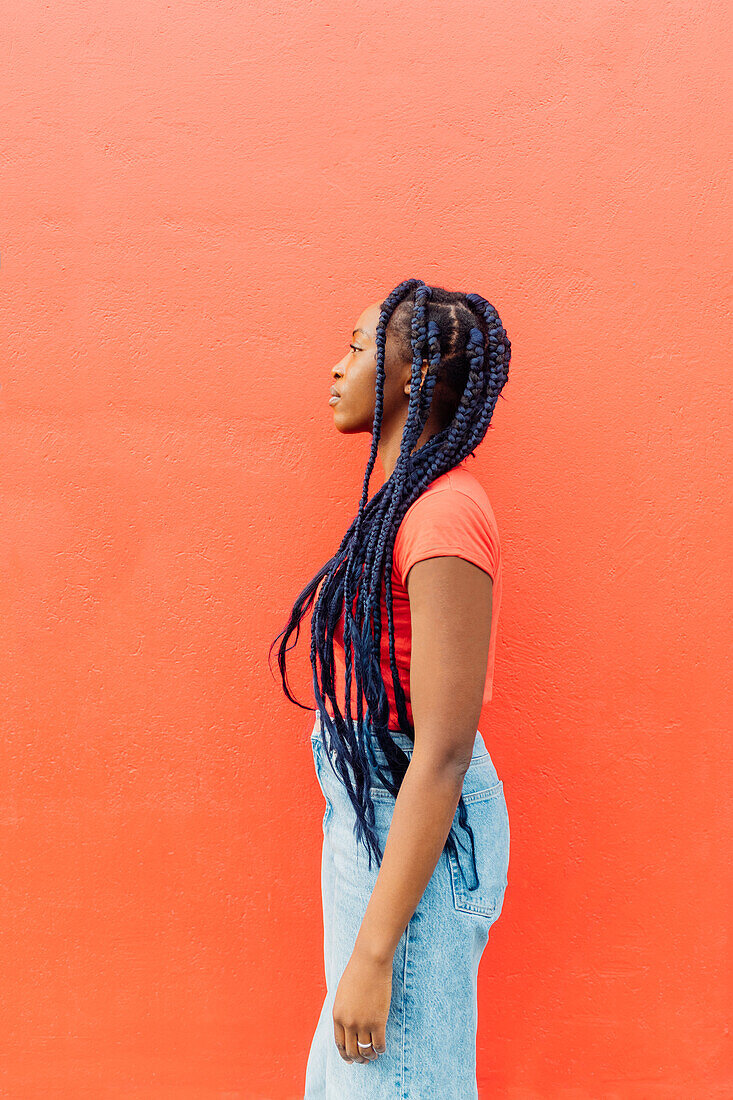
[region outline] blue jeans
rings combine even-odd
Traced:
[[[367,852],[353,834],[356,815],[343,784],[326,759],[317,715],[311,738],[316,775],[325,799],[321,875],[326,993],[307,1059],[304,1100],[478,1100],[476,1073],[477,981],[479,962],[488,941],[489,929],[502,910],[509,860],[509,822],[503,787],[479,730],[476,734],[472,758],[464,779],[463,796],[475,840],[475,852],[480,884],[473,892],[465,884],[471,881],[470,839],[458,823],[458,809],[453,824],[461,851],[464,879],[452,854],[444,850],[397,947],[393,961],[391,1005],[386,1025],[386,1051],[368,1063],[344,1062],[335,1044],[332,1011],[337,986],[350,957],[379,870],[374,859],[369,871]],[[395,800],[374,773],[371,792],[382,851],[389,831]],[[409,756],[413,746],[401,732],[390,734]],[[381,766],[387,762],[372,735],[373,752]]]

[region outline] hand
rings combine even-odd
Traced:
[[[334,1038],[341,1057],[348,1062],[365,1063],[374,1060],[386,1050],[386,1023],[390,1008],[392,985],[392,961],[378,961],[355,948],[339,982],[333,1005]],[[371,1041],[372,1047],[357,1047],[357,1041],[363,1044]]]

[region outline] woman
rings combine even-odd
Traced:
[[[346,356],[333,369],[332,404],[335,428],[343,434],[371,432],[373,439],[358,511],[339,548],[297,598],[278,651],[284,690],[293,703],[284,666],[288,640],[312,604],[311,655],[316,718],[311,737],[316,774],[327,804],[323,821],[322,894],[327,992],[311,1044],[306,1070],[305,1100],[469,1100],[476,1097],[477,972],[490,927],[500,914],[507,882],[509,826],[503,787],[477,725],[482,705],[490,699],[501,588],[500,539],[488,497],[466,464],[485,434],[508,371],[510,343],[495,309],[479,295],[450,292],[411,278],[360,315]],[[385,474],[384,485],[368,500],[369,479],[378,454]]]

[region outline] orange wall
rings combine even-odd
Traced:
[[[720,1100],[733,1094],[724,1000],[731,995],[725,901],[731,845],[729,724],[724,721],[730,638],[730,392],[725,163],[725,4],[672,4],[346,4],[284,4],[19,4],[6,12],[2,82],[4,113],[0,407],[0,689],[2,893],[0,1095],[10,1097],[296,1100],[323,991],[319,869],[322,805],[310,754],[311,715],[287,704],[267,666],[267,649],[301,587],[338,545],[359,499],[369,440],[334,435],[326,391],[359,312],[407,276],[485,294],[498,308],[514,346],[510,378],[476,465],[500,521],[506,578],[493,699],[480,724],[505,785],[513,835],[508,893],[482,962],[478,1054],[482,1100]],[[307,700],[307,642],[294,677]]]

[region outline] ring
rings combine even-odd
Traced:
[[[366,1043],[360,1043],[357,1039],[357,1045],[360,1047],[366,1048],[372,1046],[372,1042]]]

